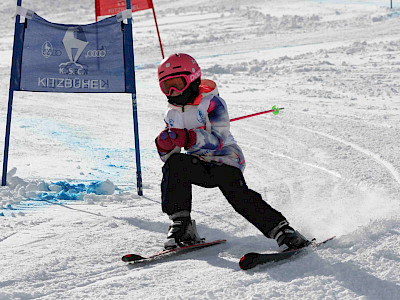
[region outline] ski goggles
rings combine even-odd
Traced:
[[[189,75],[185,74],[181,74],[172,76],[169,76],[165,78],[160,81],[160,87],[163,93],[167,96],[171,96],[174,90],[180,93],[181,93],[187,89],[191,82],[200,77],[200,72],[197,73],[199,74],[193,74]]]

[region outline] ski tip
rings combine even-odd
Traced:
[[[318,247],[336,238],[336,236],[331,236],[333,237],[330,237],[322,241],[314,243],[314,247]]]
[[[245,259],[246,259],[244,255],[240,260],[239,262],[239,266],[242,270],[246,270],[245,263]]]
[[[145,259],[145,258],[139,255],[135,254],[127,254],[122,257],[122,261],[127,262],[132,262]]]
[[[256,253],[247,253],[241,258],[239,262],[239,266],[242,270],[246,270],[250,269],[254,267],[258,264],[258,256],[260,256]]]
[[[239,263],[240,268],[243,269],[243,261],[246,259],[244,255],[240,260]]]
[[[225,239],[220,239],[222,240],[218,240],[214,241],[214,243],[218,244],[222,243],[226,243],[228,241]],[[212,243],[213,243],[213,242],[209,242]]]

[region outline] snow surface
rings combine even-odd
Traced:
[[[193,218],[197,220],[199,232],[209,240],[226,238],[228,243],[144,266],[127,266],[119,260],[121,256],[129,252],[144,254],[160,250],[170,221],[160,209],[161,164],[154,146],[154,138],[163,128],[162,117],[167,104],[158,87],[156,69],[161,57],[151,10],[134,14],[134,40],[141,153],[143,171],[144,197],[136,196],[133,128],[130,96],[122,94],[89,94],[15,93],[9,166],[8,186],[0,188],[0,299],[400,299],[400,35],[400,4],[394,1],[394,10],[389,9],[390,0],[247,1],[227,0],[194,2],[190,0],[154,0],[165,53],[187,52],[197,59],[203,70],[203,77],[217,81],[221,95],[228,103],[231,118],[269,109],[274,105],[285,108],[278,116],[270,114],[231,123],[231,130],[244,151],[247,161],[245,175],[248,185],[262,194],[271,205],[282,211],[294,227],[308,237],[320,239],[335,235],[336,239],[317,251],[289,262],[243,272],[237,264],[243,254],[250,251],[272,251],[277,249],[276,242],[265,238],[232,209],[218,190],[194,187]],[[15,0],[5,0],[0,3],[0,99],[0,131],[4,133],[6,116],[14,24]],[[79,24],[94,22],[94,1],[43,1],[24,0],[22,4],[52,22]],[[3,149],[4,135],[0,140]]]

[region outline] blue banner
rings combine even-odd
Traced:
[[[117,21],[116,15],[95,23],[86,25],[71,25],[57,24],[49,22],[34,13],[33,19],[27,19],[27,26],[25,30],[22,55],[22,62],[20,74],[21,77],[19,91],[35,91],[72,93],[76,92],[93,93],[119,93],[132,91],[132,80],[127,80],[128,88],[126,88],[124,46],[124,34],[121,23]],[[127,68],[133,70],[133,64]]]

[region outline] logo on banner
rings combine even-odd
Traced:
[[[70,60],[69,62],[59,64],[59,70],[60,74],[67,75],[85,75],[89,72],[87,66],[82,65],[77,62],[84,50],[88,44],[87,40],[82,28],[78,27],[72,27],[67,30],[63,39],[63,43],[67,54]]]
[[[70,27],[66,32],[62,41],[67,54],[70,61],[63,63],[59,64],[59,73],[63,75],[79,75],[83,76],[88,74],[88,66],[78,63],[78,61],[82,55],[86,58],[104,58],[107,53],[106,49],[102,45],[101,49],[96,49],[94,50],[90,49],[85,52],[84,51],[89,43],[86,38],[85,34],[81,27]],[[60,50],[54,50],[52,44],[47,40],[42,47],[42,55],[47,58],[52,55],[58,56],[62,55]]]
[[[53,48],[52,44],[48,41],[46,41],[42,46],[42,54],[45,58],[49,58],[52,54],[54,49]]]
[[[42,55],[46,58],[48,58],[52,56],[61,56],[62,53],[61,50],[55,49],[54,50],[53,46],[50,41],[47,41],[43,43],[42,48]]]
[[[102,21],[104,25],[98,26],[94,24],[84,25],[56,26],[46,23],[46,21],[36,16],[30,20],[31,24],[25,33],[22,60],[20,90],[66,92],[126,92],[123,43],[123,34],[120,23],[113,18]]]
[[[85,55],[85,58],[90,58],[88,57],[95,58],[102,58],[106,56],[106,49],[105,51],[104,46],[102,46],[102,48],[98,50],[88,50]]]
[[[69,61],[59,64],[59,74],[63,75],[84,76],[89,74],[89,66],[78,62],[81,57],[90,58],[102,58],[106,57],[107,52],[103,45],[101,49],[91,50],[93,49],[86,50],[89,43],[83,30],[80,26],[76,27],[72,27],[68,28],[64,35],[62,42],[68,57]],[[43,87],[64,88],[79,88],[102,89],[108,88],[108,80],[96,79],[86,80],[75,78],[74,79],[68,78],[53,78],[39,77],[38,82],[38,86]],[[55,50],[50,41],[45,41],[42,46],[42,54],[45,58],[49,58],[51,56],[61,56],[61,50]]]

